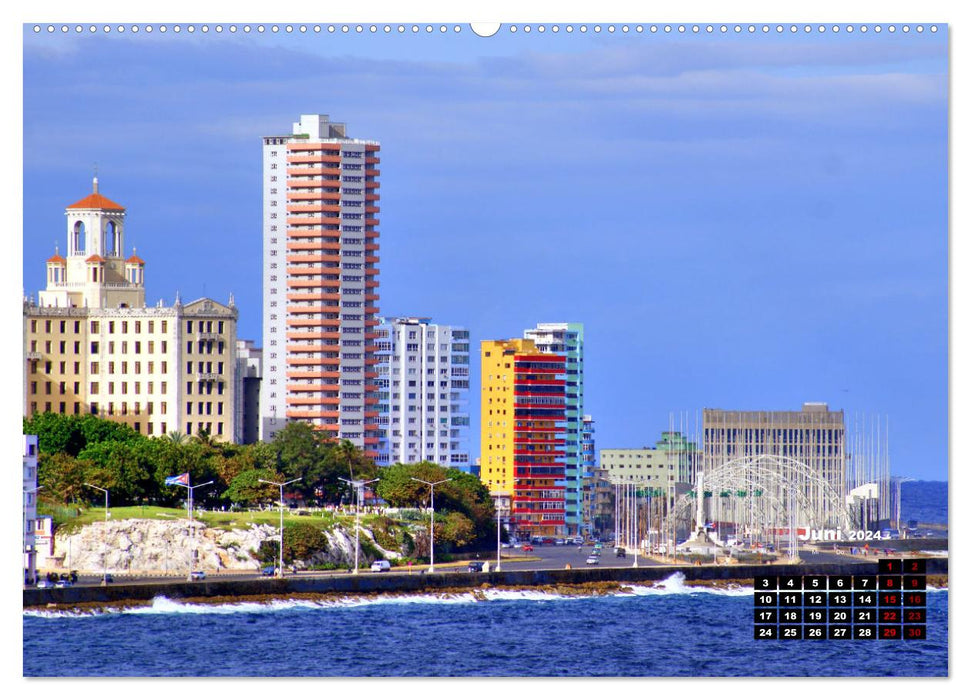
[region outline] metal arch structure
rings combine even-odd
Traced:
[[[804,463],[790,457],[764,454],[737,458],[704,472],[704,490],[713,493],[706,504],[707,518],[719,522],[734,523],[737,528],[762,536],[795,526],[799,528],[835,528],[851,529],[853,517],[840,490],[821,474]],[[693,494],[685,494],[678,498],[670,515],[676,520],[674,524],[687,522],[690,530],[695,503]],[[718,495],[727,492],[732,495],[723,498]]]

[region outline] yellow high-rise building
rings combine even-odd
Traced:
[[[565,410],[565,356],[540,352],[532,340],[518,339],[481,341],[481,449],[480,478],[500,506],[508,508],[510,529],[520,537],[563,534],[565,530],[565,454],[564,450]]]

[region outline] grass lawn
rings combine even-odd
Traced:
[[[267,524],[279,527],[279,511],[223,512],[196,511],[196,519],[210,527],[227,530],[248,528],[250,524]],[[109,507],[110,520],[143,519],[174,520],[187,518],[186,509],[168,508],[152,506]],[[284,527],[299,523],[308,523],[325,530],[331,529],[337,521],[347,527],[353,527],[354,520],[352,516],[339,516],[335,518],[333,514],[326,511],[312,515],[292,515],[284,510]],[[61,526],[67,531],[71,531],[91,523],[103,521],[105,516],[104,508],[85,508],[80,515],[61,520]]]

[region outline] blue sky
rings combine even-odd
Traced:
[[[516,336],[539,321],[580,321],[586,323],[586,408],[597,420],[598,448],[651,445],[675,414],[704,408],[797,410],[804,401],[826,401],[833,408],[889,418],[893,473],[920,478],[947,478],[947,72],[947,33],[713,35],[517,33],[482,39],[469,34],[268,36],[160,34],[24,35],[24,290],[33,294],[43,286],[44,260],[65,240],[64,207],[88,193],[95,162],[103,193],[128,208],[127,242],[147,261],[148,300],[234,295],[241,312],[240,337],[261,340],[261,135],[284,134],[301,113],[322,112],[348,124],[349,135],[382,142],[381,312],[418,315],[469,327],[474,340]]]

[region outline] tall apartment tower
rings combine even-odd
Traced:
[[[524,332],[524,337],[534,341],[538,351],[563,355],[566,359],[566,399],[565,410],[566,421],[564,431],[565,493],[566,523],[569,535],[581,535],[583,519],[583,489],[584,461],[582,441],[584,406],[583,374],[584,328],[582,323],[562,323],[542,323]]]
[[[383,320],[378,327],[378,421],[381,434],[376,462],[379,466],[426,461],[466,471],[470,470],[468,397],[469,385],[469,331],[463,328],[430,323],[428,318],[401,317]]]
[[[289,420],[302,420],[362,448],[374,458],[378,441],[376,365],[378,229],[379,143],[347,137],[345,124],[330,121],[327,115],[302,115],[290,134],[263,138],[263,301],[263,383],[260,396],[260,440],[270,440]]]
[[[509,528],[520,537],[566,534],[564,464],[564,432],[566,404],[566,360],[565,355],[541,352],[531,339],[481,341],[481,451],[480,478],[498,504],[511,506]]]
[[[145,435],[158,436],[175,430],[194,435],[204,430],[217,439],[228,441],[234,439],[236,338],[238,314],[231,295],[227,306],[206,298],[183,305],[177,296],[172,307],[145,305],[145,261],[134,254],[124,257],[125,208],[100,194],[96,177],[91,194],[67,207],[67,258],[56,252],[47,262],[47,284],[36,303],[30,298],[24,300],[24,415],[46,412],[77,415],[92,414],[126,424]]]

